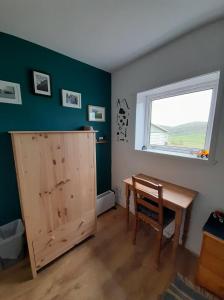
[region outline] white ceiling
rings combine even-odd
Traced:
[[[89,64],[108,71],[112,71],[153,49],[198,26],[224,15],[224,0],[0,0],[0,30],[7,33],[17,36],[54,50]]]

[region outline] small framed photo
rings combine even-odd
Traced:
[[[88,108],[88,120],[90,121],[105,122],[105,107],[95,106],[89,105]]]
[[[20,88],[20,84],[5,81],[1,81],[0,79],[0,103],[17,104],[22,104],[21,93]]]
[[[76,108],[81,109],[81,94],[76,92],[65,90],[62,89],[62,105],[65,107]]]
[[[48,74],[33,70],[33,83],[34,93],[50,97],[52,95],[51,92],[51,82],[50,75]]]

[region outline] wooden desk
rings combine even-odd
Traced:
[[[163,185],[163,206],[175,211],[175,223],[174,244],[175,251],[179,243],[180,233],[184,210],[186,210],[186,214],[184,227],[183,234],[182,243],[185,247],[190,221],[191,212],[192,206],[193,201],[198,194],[197,192],[174,184],[164,181],[142,174],[137,174],[136,176],[150,181],[154,183]],[[127,228],[129,228],[129,214],[130,194],[133,189],[132,178],[128,178],[123,181],[125,184],[126,201],[127,221]],[[143,191],[152,193],[152,190],[150,188],[141,186]]]

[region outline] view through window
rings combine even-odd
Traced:
[[[149,127],[149,146],[166,146],[172,148],[179,149],[197,150],[206,149],[206,135],[212,98],[213,89],[199,91],[183,94],[172,97],[153,100],[151,106],[151,115]]]

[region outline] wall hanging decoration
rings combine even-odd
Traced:
[[[81,94],[76,92],[65,90],[62,89],[62,105],[65,107],[76,108],[81,109]]]
[[[90,121],[105,122],[105,107],[95,106],[89,105],[88,108],[88,120]]]
[[[119,99],[117,99],[117,140],[120,141],[124,142],[128,142],[128,135],[129,117],[129,111],[130,109],[126,99],[125,98],[121,100]]]
[[[0,101],[1,103],[16,104],[22,104],[21,93],[20,88],[20,84],[4,81],[0,81]]]
[[[38,94],[46,96],[51,96],[51,82],[50,75],[48,74],[33,70],[33,89],[35,94]]]

